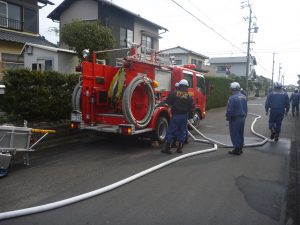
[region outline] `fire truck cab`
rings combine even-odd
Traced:
[[[135,44],[130,50],[128,55],[122,59],[118,66],[111,66],[99,63],[96,57],[97,52],[93,52],[93,62],[83,61],[81,67],[82,74],[81,79],[73,91],[72,100],[73,110],[71,116],[71,127],[76,128],[96,131],[102,133],[113,133],[125,135],[147,134],[151,134],[152,139],[161,143],[165,142],[168,126],[171,116],[168,106],[159,104],[162,101],[167,98],[170,92],[175,90],[175,84],[184,78],[189,82],[188,92],[194,98],[195,108],[193,120],[195,126],[199,126],[200,120],[205,118],[206,95],[205,84],[205,76],[200,72],[195,70],[195,65],[176,66],[170,63],[170,58],[166,59],[153,52],[149,55],[142,55],[137,53]]]

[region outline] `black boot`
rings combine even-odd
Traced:
[[[243,152],[241,148],[234,148],[234,149],[228,152],[228,153],[236,155],[241,155]]]
[[[276,132],[274,136],[274,140],[276,143],[279,139],[279,134],[277,133]]]
[[[180,154],[184,152],[182,150],[183,148],[183,143],[178,143],[178,146],[176,152]]]
[[[276,133],[274,129],[271,129],[271,134],[270,139],[273,140],[275,136]]]
[[[167,142],[165,148],[161,150],[162,153],[171,154],[172,154],[171,149],[171,144]]]

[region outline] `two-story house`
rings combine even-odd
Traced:
[[[25,43],[32,43],[41,45],[46,46],[56,46],[48,41],[43,37],[39,35],[39,9],[47,5],[48,4],[53,5],[52,1],[44,0],[0,0],[0,80],[3,69],[24,67],[24,57],[21,53]]]
[[[214,67],[217,75],[226,77],[226,76],[234,74],[234,75],[239,76],[246,76],[247,62],[247,58],[246,56],[243,56],[239,57],[220,57],[210,58],[209,62],[211,67]],[[253,78],[254,74],[255,76],[255,71],[254,66],[257,64],[254,56],[251,56],[249,62],[249,71],[248,75],[249,75],[248,79]]]
[[[54,21],[60,21],[60,29],[66,24],[70,23],[75,20],[84,21],[98,21],[101,25],[108,26],[111,30],[116,42],[115,48],[127,48],[132,43],[141,44],[147,48],[140,48],[140,51],[144,52],[150,49],[158,51],[160,34],[167,31],[167,29],[142,17],[107,0],[65,0],[47,16]],[[116,58],[124,57],[127,51],[119,51],[112,54],[110,62],[107,64],[115,64]]]
[[[210,58],[209,57],[204,55],[182,47],[181,46],[177,46],[177,47],[161,50],[160,52],[164,54],[168,54],[173,57],[175,58],[173,60],[176,65],[194,64],[202,69],[204,69],[205,61]]]

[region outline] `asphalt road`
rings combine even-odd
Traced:
[[[130,225],[134,224],[153,225],[169,225],[198,224],[213,225],[218,224],[227,225],[276,225],[285,223],[286,205],[286,194],[288,185],[289,157],[291,146],[291,136],[293,131],[290,126],[295,118],[288,118],[283,121],[283,131],[278,143],[270,142],[261,147],[245,148],[242,156],[229,155],[226,148],[219,148],[214,152],[191,157],[180,161],[163,168],[132,182],[109,192],[68,206],[37,214],[0,221],[0,225],[23,224],[62,224],[66,225],[99,224]],[[46,204],[92,191],[113,183],[168,160],[179,154],[167,155],[160,153],[160,149],[152,147],[150,141],[143,139],[108,138],[100,137],[33,153],[31,157],[31,166],[25,167],[16,159],[13,169],[7,178],[0,180],[0,212],[3,212]],[[200,130],[210,137],[229,144],[230,140],[224,117],[225,107],[207,111],[207,118],[202,121]],[[249,112],[261,114],[262,118],[255,125],[255,130],[263,135],[268,136],[267,119],[264,113],[264,99],[249,100]],[[211,145],[190,141],[189,145],[184,145],[184,153],[210,148]],[[246,144],[261,140],[250,133],[250,127],[253,117],[248,116],[245,130]]]

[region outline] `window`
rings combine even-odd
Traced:
[[[199,66],[202,66],[203,62],[200,60],[195,59],[191,59],[191,63]]]
[[[53,60],[51,59],[40,59],[38,58],[36,63],[32,63],[32,70],[45,71],[53,71]]]
[[[37,18],[37,12],[34,10],[26,8],[24,8],[24,31],[34,33],[38,33],[37,26],[38,28],[37,23],[38,19]]]
[[[147,53],[151,52],[151,51],[153,48],[153,42],[152,37],[146,36],[147,35],[142,35],[142,51],[143,53]]]
[[[21,55],[14,54],[2,53],[2,67],[5,69],[12,69],[23,68],[24,66],[24,57]]]
[[[53,70],[52,67],[53,67],[52,60],[45,60],[45,71],[52,71]]]
[[[182,60],[175,60],[175,65],[182,65]]]
[[[201,91],[203,95],[206,95],[205,90],[205,82],[204,77],[198,75],[196,76],[197,84],[197,88]]]
[[[22,11],[20,6],[12,4],[8,4],[8,27],[12,29],[18,30],[22,30],[22,15],[21,13]]]
[[[226,66],[217,66],[217,72],[220,72],[218,73],[223,72],[225,73],[226,71]]]
[[[6,24],[8,24],[7,15],[8,11],[7,13],[7,3],[3,2],[0,1],[0,26],[5,27],[9,26]]]
[[[129,29],[126,29],[121,27],[120,30],[120,47],[130,47],[133,42],[133,31]]]
[[[5,27],[7,27],[16,30],[22,30],[22,10],[21,6],[0,1],[0,26]]]
[[[189,88],[192,88],[193,86],[193,74],[185,73],[184,71],[184,79],[186,79],[187,80],[189,84]]]

